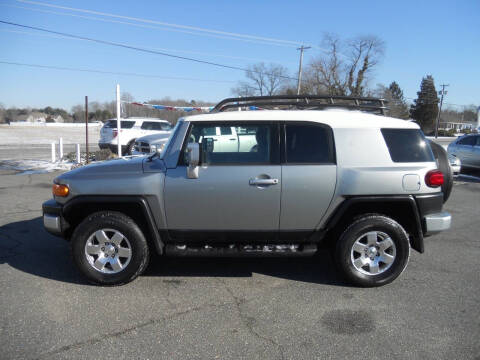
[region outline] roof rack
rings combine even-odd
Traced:
[[[236,108],[236,109],[245,107],[251,110],[275,109],[286,110],[292,109],[307,110],[318,110],[328,108],[348,108],[377,113],[385,115],[388,109],[385,105],[389,102],[382,98],[346,96],[312,95],[278,95],[276,96],[258,96],[248,97],[228,98],[221,101],[213,108],[212,112],[221,112]]]

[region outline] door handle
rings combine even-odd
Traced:
[[[254,178],[249,180],[249,185],[255,185],[259,186],[272,185],[278,184],[279,180],[277,179],[258,179]]]

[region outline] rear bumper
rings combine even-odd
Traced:
[[[63,218],[62,209],[64,207],[53,199],[47,201],[42,204],[43,220],[44,228],[50,233],[56,236],[64,237],[66,230],[68,230],[69,226],[68,222]]]
[[[443,204],[444,200],[442,192],[432,194],[416,196],[416,200],[420,217],[422,220],[422,226],[423,234],[427,236],[449,229],[451,225],[451,215],[447,212],[443,211]]]
[[[426,235],[428,235],[442,231],[447,230],[451,227],[451,215],[447,212],[440,212],[442,213],[429,214],[424,217],[424,223]]]

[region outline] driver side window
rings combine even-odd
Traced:
[[[267,164],[272,162],[272,156],[278,154],[277,143],[272,151],[272,144],[274,139],[279,139],[273,135],[277,133],[276,126],[269,124],[264,124],[249,122],[244,123],[238,122],[227,123],[223,122],[219,124],[212,123],[194,122],[191,126],[188,139],[188,142],[195,142],[199,143],[201,150],[201,163],[204,165],[231,165],[254,164]]]

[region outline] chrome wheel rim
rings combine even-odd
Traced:
[[[85,255],[88,262],[91,266],[95,270],[105,274],[113,274],[118,273],[125,269],[131,260],[132,254],[132,248],[127,238],[122,233],[117,230],[105,228],[97,231],[90,235],[85,246]]]
[[[353,265],[356,270],[363,274],[371,276],[380,274],[388,270],[392,265],[396,256],[396,248],[392,239],[385,233],[377,231],[370,231],[357,238],[352,247],[351,252],[351,260]]]

